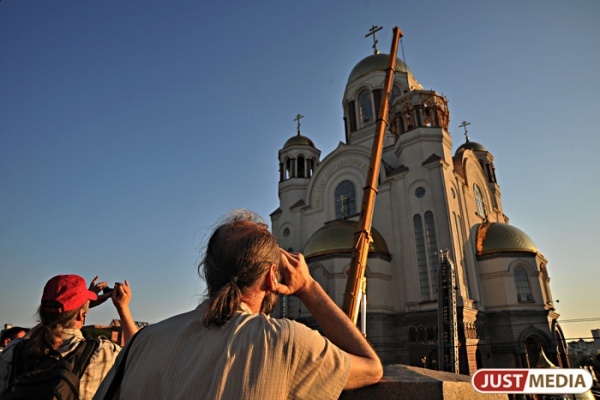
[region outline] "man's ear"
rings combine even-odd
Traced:
[[[266,289],[267,290],[273,292],[275,292],[278,284],[278,279],[279,273],[278,268],[279,268],[277,264],[271,264],[267,273],[265,281]]]

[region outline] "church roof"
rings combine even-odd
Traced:
[[[313,234],[307,242],[303,252],[304,256],[308,258],[311,257],[333,254],[346,253],[351,254],[354,247],[354,235],[358,228],[358,222],[349,220],[338,220],[327,223]],[[371,235],[374,241],[370,244],[369,253],[376,253],[386,255],[390,255],[386,242],[380,233],[375,228],[371,228]]]
[[[371,72],[378,71],[384,71],[388,69],[389,65],[389,54],[373,54],[363,59],[354,67],[349,76],[348,83],[349,83]],[[406,64],[397,57],[395,67],[395,72],[401,72],[412,73]]]
[[[312,141],[312,140],[307,137],[300,135],[295,135],[286,141],[283,147],[284,148],[285,148],[296,145],[304,145],[308,146],[315,147],[313,142]]]
[[[458,148],[455,154],[457,155],[465,151],[466,150],[479,151],[483,152],[487,152],[487,149],[482,145],[476,142],[473,142],[468,140]]]
[[[479,225],[477,229],[476,251],[478,256],[488,255],[507,252],[521,252],[538,253],[537,247],[529,236],[519,229],[511,225],[503,223],[491,223],[487,222]]]

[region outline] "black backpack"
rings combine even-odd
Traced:
[[[65,358],[58,352],[37,359],[25,354],[24,349],[28,340],[24,340],[15,345],[13,357],[11,376],[6,391],[0,396],[0,400],[78,400],[80,379],[84,372],[92,355],[98,346],[98,341],[83,341],[70,353]]]

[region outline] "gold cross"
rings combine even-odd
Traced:
[[[300,135],[300,119],[304,117],[303,115],[299,114],[297,114],[296,118],[292,121],[297,121],[297,133],[299,137]]]
[[[375,25],[372,25],[372,26],[369,31],[370,32],[364,36],[366,37],[371,36],[372,34],[374,43],[372,47],[374,50],[374,54],[379,54],[377,47],[378,40],[376,38],[375,32],[376,34],[376,32],[381,30],[382,28]]]

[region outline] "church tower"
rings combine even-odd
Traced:
[[[456,127],[464,129],[466,141],[453,153],[448,99],[435,91],[424,89],[403,61],[397,58],[384,143],[366,273],[367,313],[367,336],[385,363],[399,363],[438,369],[438,334],[442,328],[438,323],[438,275],[443,255],[454,267],[456,322],[459,373],[471,373],[482,367],[522,367],[536,364],[541,347],[556,365],[564,365],[566,358],[556,343],[561,334],[550,290],[546,259],[525,233],[510,224],[504,212],[492,154],[482,145],[469,139],[466,121]],[[279,189],[280,207],[271,214],[272,230],[282,247],[303,253],[313,276],[338,305],[342,304],[362,200],[362,189],[365,185],[389,56],[376,52],[359,61],[349,74],[342,100],[345,140],[322,159],[312,140],[299,133],[287,140],[279,153],[280,176]],[[292,297],[282,300],[278,315],[296,319],[314,327],[314,320],[298,300]]]

